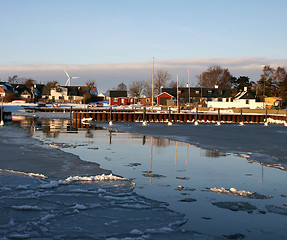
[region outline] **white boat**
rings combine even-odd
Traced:
[[[93,118],[83,118],[81,121],[84,123],[90,122],[93,121]]]

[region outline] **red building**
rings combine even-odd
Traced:
[[[167,105],[167,100],[170,100],[174,98],[172,95],[166,92],[164,92],[156,96],[156,100],[158,105]]]
[[[135,98],[127,96],[127,91],[123,91],[111,90],[109,93],[109,102],[110,106],[114,106],[118,105],[118,106],[122,105],[126,105],[135,104]]]
[[[145,98],[141,98],[140,100],[140,104],[141,104],[145,106],[150,106],[151,104],[151,98],[149,97]]]

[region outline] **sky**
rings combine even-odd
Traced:
[[[87,81],[94,80],[100,91],[116,88],[119,83],[123,82],[128,86],[132,81],[151,80],[152,70],[152,58],[155,57],[155,71],[160,70],[169,71],[172,80],[176,80],[177,73],[181,82],[187,83],[189,68],[191,85],[197,85],[197,77],[210,66],[218,65],[229,70],[231,74],[237,77],[242,76],[249,76],[251,80],[255,81],[259,80],[263,65],[280,66],[285,67],[287,63],[286,50],[287,29],[286,0],[200,0],[104,0],[0,0],[0,79],[5,82],[9,76],[17,75],[21,77],[34,79],[40,83],[55,80],[64,85],[67,79],[64,69],[68,71],[70,75],[80,77],[71,81],[73,85],[85,85]]]

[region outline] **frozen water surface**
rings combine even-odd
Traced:
[[[195,127],[187,124],[175,124],[171,126],[164,124],[150,124],[143,128],[140,123],[125,124],[114,124],[113,129],[95,129],[89,128],[76,131],[67,127],[65,121],[49,121],[43,122],[38,120],[29,126],[34,137],[44,141],[48,148],[57,148],[76,155],[86,162],[97,163],[104,169],[111,170],[114,175],[118,175],[133,181],[122,180],[101,182],[97,181],[86,182],[78,181],[64,182],[66,178],[44,178],[24,176],[16,173],[4,172],[0,175],[7,182],[1,183],[1,200],[6,218],[2,218],[0,229],[5,237],[26,237],[39,236],[64,238],[74,236],[74,238],[96,238],[169,239],[204,239],[220,237],[232,239],[284,239],[287,231],[286,211],[287,195],[286,183],[287,175],[284,169],[286,158],[286,129],[281,126],[272,126],[268,129],[254,124],[247,126],[222,125],[217,127],[206,124]],[[272,139],[262,139],[267,133],[262,131],[270,132]],[[22,211],[28,214],[24,219],[18,219]],[[16,179],[26,179],[22,184]],[[194,145],[200,145],[206,148],[199,148]]]

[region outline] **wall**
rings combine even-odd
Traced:
[[[246,103],[246,99],[241,99],[239,100],[235,100],[232,102],[227,102],[209,101],[207,103],[207,107],[220,108],[242,108],[259,109],[264,109],[264,107],[265,107],[263,102],[256,102],[255,99],[248,99],[249,103],[249,104]]]

